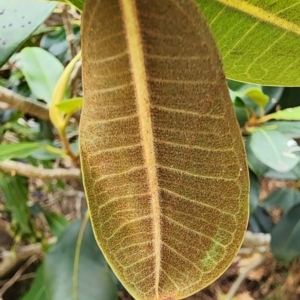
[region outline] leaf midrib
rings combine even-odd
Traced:
[[[159,298],[159,279],[161,259],[161,239],[160,216],[159,195],[159,191],[156,167],[156,162],[153,131],[150,107],[150,98],[147,81],[147,75],[145,65],[144,52],[142,43],[141,32],[137,14],[137,8],[134,0],[121,0],[123,19],[127,40],[131,65],[131,69],[134,83],[137,108],[139,117],[140,131],[144,153],[145,162],[148,174],[149,188],[151,195],[151,206],[153,225],[153,234],[155,262],[155,268],[154,272],[155,276],[155,291],[157,299]]]
[[[288,21],[276,15],[282,11],[277,12],[277,14],[272,13],[269,11],[267,11],[262,8],[242,0],[215,0],[215,1],[239,11],[253,17],[257,20],[267,23],[297,35],[300,35],[300,26],[294,23]]]

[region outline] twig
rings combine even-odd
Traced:
[[[38,178],[42,180],[62,179],[69,180],[78,180],[80,177],[80,170],[75,168],[71,169],[47,169],[35,167],[31,165],[19,162],[11,161],[5,161],[0,163],[0,170],[10,173],[13,175],[18,174],[26,177],[33,178]]]
[[[38,259],[38,257],[39,256],[36,255],[32,256],[26,261],[14,275],[11,279],[4,284],[0,291],[0,299],[2,299],[2,297],[6,291],[8,289],[19,279],[22,274],[32,263]]]
[[[12,251],[4,250],[0,251],[0,278],[4,276],[14,268],[18,263],[27,259],[34,255],[39,256],[43,255],[44,253],[42,246],[42,244],[38,243],[34,244],[16,247],[14,251]],[[55,243],[57,239],[53,237],[48,240],[47,239],[47,244],[51,245]]]
[[[77,93],[77,84],[79,79],[81,75],[82,69],[82,60],[79,60],[76,64],[71,74],[70,78],[70,82],[71,96],[74,97]],[[79,121],[78,119],[77,121]],[[73,116],[74,118],[74,115]]]
[[[31,115],[39,118],[40,119],[48,121],[50,120],[49,116],[49,112],[47,106],[43,104],[33,100],[29,98],[26,98],[6,88],[0,86],[0,101],[6,103],[10,106],[18,110]]]
[[[75,36],[73,30],[72,25],[69,18],[68,11],[68,5],[64,5],[62,11],[62,17],[66,34],[66,38],[69,44],[69,50],[71,58],[75,57],[76,55],[75,38]]]
[[[263,263],[263,262],[265,258],[266,257],[262,256],[261,257],[248,266],[244,272],[239,275],[237,279],[231,287],[227,295],[226,296],[225,300],[232,300],[241,284],[252,270],[253,270]]]
[[[62,146],[67,156],[68,155],[70,157],[75,167],[80,167],[79,156],[75,154],[72,150],[68,139],[65,133],[65,129],[64,131],[60,132],[59,133],[60,140],[62,144]]]
[[[18,281],[21,281],[34,278],[36,276],[36,272],[32,272],[24,274],[19,277]],[[6,279],[8,280],[1,280],[0,282],[0,286],[2,286],[11,279]]]

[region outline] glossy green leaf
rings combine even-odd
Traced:
[[[60,237],[61,235],[65,230],[69,223],[63,215],[58,214],[54,212],[45,211],[44,214],[51,232],[52,232],[53,235],[57,237]]]
[[[95,241],[91,225],[86,216],[83,220],[76,221],[69,225],[55,245],[50,249],[45,258],[44,267],[44,272],[47,300],[88,300],[118,300],[117,290],[110,270],[106,262]]]
[[[266,209],[270,211],[271,210],[278,207],[282,208],[285,213],[287,213],[294,205],[299,203],[300,205],[300,192],[296,190],[292,189],[281,188],[273,192],[263,201],[263,205]]]
[[[272,130],[266,131],[268,130],[260,129],[253,132],[250,139],[250,145],[251,149],[257,158],[266,165],[270,167],[279,172],[286,172],[290,170],[297,165],[300,160],[299,156],[293,153],[293,149],[295,142],[294,140],[287,137],[278,131]]]
[[[290,209],[282,218],[279,222],[274,228],[271,233],[271,250],[276,259],[282,262],[288,263],[299,257],[300,257],[300,204],[297,204]]]
[[[23,49],[20,53],[19,60],[20,67],[32,92],[38,99],[42,99],[48,103],[51,99],[54,89],[58,80],[64,69],[64,68],[60,61],[54,56],[48,52],[40,48],[36,47],[28,47]]]
[[[17,224],[20,228],[20,229],[23,234],[27,234],[31,233],[31,229],[29,223],[29,209],[27,205],[28,197],[28,184],[24,178],[19,176],[13,176],[15,177],[7,176],[2,176],[0,179],[0,186],[5,198],[7,208],[11,211],[13,222]]]
[[[13,144],[4,144],[0,145],[0,162],[5,160],[12,159],[21,158],[25,158],[29,156],[35,152],[36,151],[44,147],[45,145],[44,143],[34,142],[19,142],[21,143]]]
[[[35,278],[30,288],[30,290],[19,300],[48,300],[45,293],[46,287],[45,288],[44,277],[44,268],[42,264],[38,269],[36,273]]]
[[[56,5],[56,3],[39,2],[34,0],[0,0],[0,52],[0,68],[17,49],[33,32],[50,14]]]
[[[82,97],[78,97],[76,98],[68,99],[64,100],[56,105],[58,107],[60,111],[69,114],[71,114],[76,111],[82,108],[83,99]]]

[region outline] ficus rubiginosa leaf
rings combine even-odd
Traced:
[[[172,300],[185,298],[208,285],[224,272],[232,261],[241,244],[248,219],[248,174],[243,144],[227,88],[218,50],[204,18],[192,0],[87,0],[83,14],[83,69],[84,101],[80,129],[80,148],[85,187],[95,235],[99,245],[113,270],[130,293],[138,300]]]

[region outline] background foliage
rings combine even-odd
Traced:
[[[25,0],[5,1],[0,2],[0,66],[0,138],[0,185],[1,191],[0,214],[0,253],[2,260],[0,264],[0,299],[106,299],[117,299],[126,294],[107,264],[94,239],[86,210],[79,173],[78,146],[78,122],[80,118],[78,111],[82,104],[80,65],[80,14],[76,9],[66,5]],[[232,11],[232,7],[225,7],[212,1],[201,1],[201,6],[212,27],[224,58],[225,69],[228,77],[263,84],[257,85],[228,80],[228,87],[245,143],[251,181],[250,207],[251,213],[248,229],[254,233],[271,233],[270,250],[276,260],[276,265],[287,264],[286,272],[291,273],[300,256],[300,195],[299,191],[300,173],[300,88],[267,86],[272,85],[299,85],[297,64],[299,39],[292,30],[282,33],[285,20],[297,25],[292,10],[287,9],[284,14],[278,13],[284,7],[264,8],[269,16],[274,16],[275,27],[249,17],[242,11]],[[32,271],[37,270],[34,282],[29,281],[24,285],[18,285],[18,280]],[[284,183],[263,198],[265,183]],[[82,1],[73,1],[78,8],[82,8]],[[276,295],[276,287],[272,286],[268,291]],[[251,53],[252,46],[257,50]],[[286,1],[287,8],[291,1]],[[13,293],[17,285],[18,291]]]

